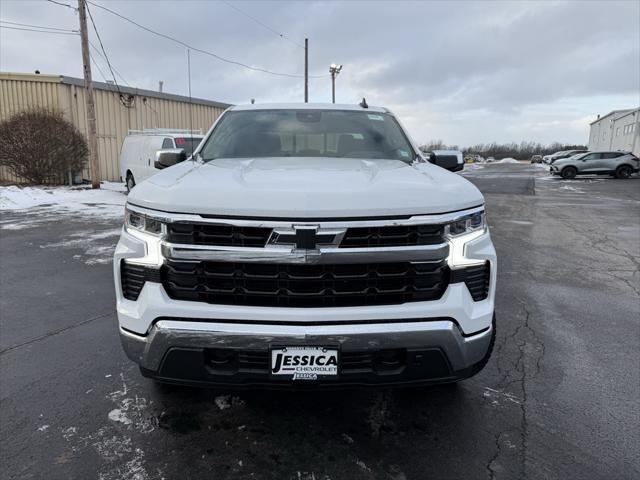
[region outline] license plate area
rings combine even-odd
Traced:
[[[275,346],[270,349],[270,372],[271,376],[281,379],[288,379],[296,381],[314,381],[324,379],[334,379],[338,377],[339,367],[339,350],[337,347],[325,346]]]

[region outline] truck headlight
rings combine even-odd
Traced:
[[[125,209],[125,227],[128,229],[133,229],[157,236],[161,236],[165,231],[165,224],[159,220],[128,209]]]
[[[459,219],[444,226],[444,235],[448,238],[452,238],[478,231],[482,231],[486,230],[485,214],[483,210],[482,211],[467,215]]]
[[[471,214],[467,215],[444,226],[444,235],[450,245],[448,261],[450,267],[463,267],[484,264],[486,260],[470,258],[466,257],[466,245],[470,242],[484,235],[487,231],[486,219],[484,210]]]
[[[166,223],[159,219],[125,208],[125,230],[128,235],[134,237],[138,240],[144,242],[145,246],[143,256],[127,257],[127,262],[133,264],[159,266],[163,264],[163,258],[161,252],[161,246],[163,238],[167,231]]]

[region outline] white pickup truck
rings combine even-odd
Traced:
[[[127,355],[140,366],[142,374],[161,382],[197,385],[266,386],[407,385],[453,382],[472,376],[483,368],[490,356],[495,337],[494,299],[496,280],[496,256],[486,223],[483,196],[469,181],[440,167],[437,154],[422,154],[390,111],[363,103],[359,105],[289,104],[236,106],[227,110],[214,124],[188,162],[180,150],[160,150],[156,160],[159,167],[169,167],[135,187],[128,196],[125,225],[115,253],[114,268],[120,336]],[[457,170],[458,164],[445,159],[443,165]]]

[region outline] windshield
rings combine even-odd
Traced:
[[[203,137],[177,137],[173,140],[175,141],[176,148],[180,148],[184,150],[187,156],[187,157],[191,155],[196,147],[198,146],[201,141]]]
[[[233,111],[225,113],[199,153],[205,161],[221,158],[308,157],[327,157],[381,159],[394,159],[411,163],[415,157],[415,152],[394,117],[390,114],[353,111],[323,110],[267,110]]]

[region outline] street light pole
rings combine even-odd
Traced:
[[[309,39],[305,38],[305,46],[304,48],[305,52],[304,75],[304,102],[308,104],[308,40]]]
[[[332,103],[336,104],[335,103],[335,80],[336,76],[341,72],[342,66],[343,65],[331,64],[329,71],[331,75],[332,83]]]
[[[335,72],[333,71],[331,71],[332,89],[332,103],[336,104],[335,103]]]

